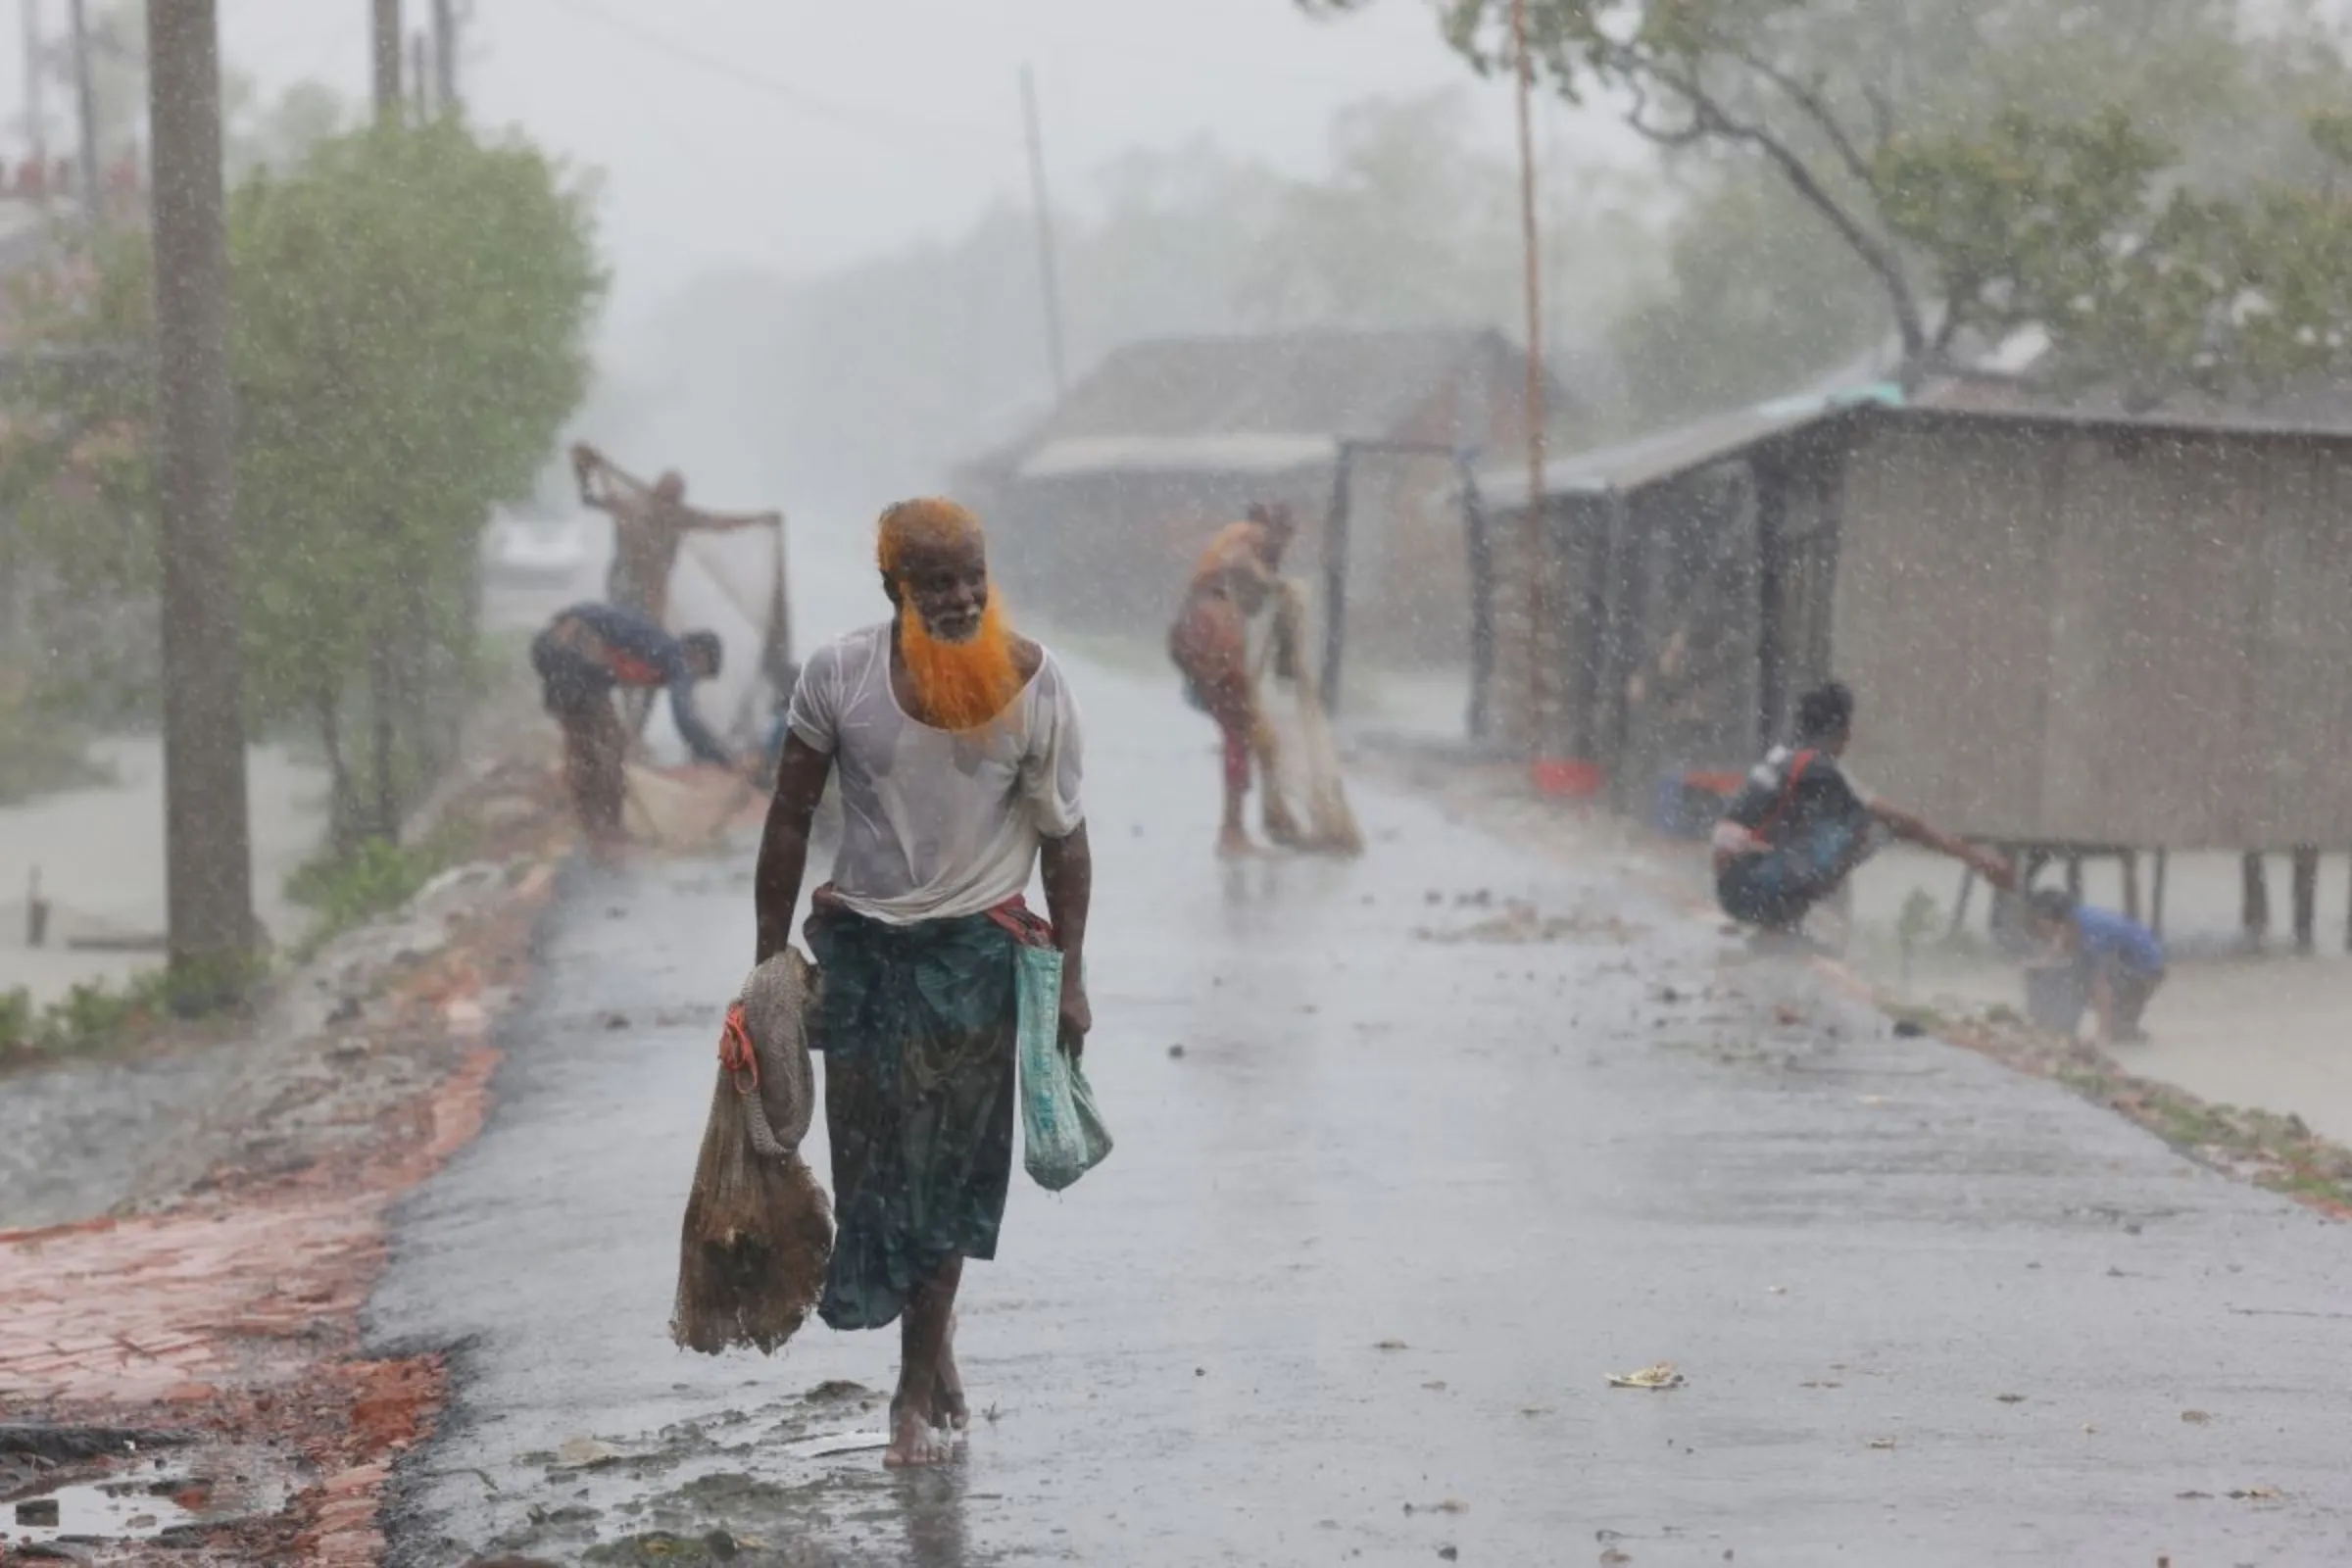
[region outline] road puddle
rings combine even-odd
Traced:
[[[190,1469],[182,1456],[153,1462],[146,1474],[122,1472],[64,1484],[42,1492],[19,1494],[0,1506],[0,1549],[51,1543],[107,1544],[157,1540],[171,1534],[199,1531],[276,1511],[290,1495],[290,1487],[276,1474],[240,1464],[236,1470]]]

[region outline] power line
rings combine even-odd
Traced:
[[[838,122],[858,123],[878,136],[934,151],[937,141],[951,139],[968,147],[974,137],[992,137],[997,133],[983,127],[883,113],[822,95],[675,40],[609,11],[590,0],[553,0],[560,9],[632,38],[652,53],[708,73],[800,110]]]

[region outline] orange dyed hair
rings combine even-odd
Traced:
[[[934,497],[905,501],[892,505],[882,513],[878,529],[877,560],[882,572],[895,582],[902,579],[905,555],[909,548],[950,545],[985,536],[979,518],[968,509],[954,501]]]

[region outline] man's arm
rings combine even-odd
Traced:
[[[1064,838],[1045,840],[1041,848],[1040,866],[1049,915],[1063,961],[1059,1015],[1061,1047],[1073,1057],[1080,1055],[1092,1023],[1084,977],[1084,950],[1092,882],[1091,848],[1083,822]]]
[[[811,822],[831,769],[832,759],[796,736],[788,736],[756,864],[755,881],[757,946],[756,961],[763,962],[785,949],[804,879]]]
[[[738,760],[702,721],[696,709],[695,698],[695,679],[689,672],[672,675],[667,687],[674,725],[694,756],[700,760],[731,768],[737,765]]]
[[[1898,838],[1967,863],[1996,888],[2006,891],[2014,888],[2014,872],[2008,860],[1988,850],[1982,849],[1937,830],[1921,818],[1881,802],[1872,801],[1868,809]]]
[[[619,468],[598,450],[587,443],[578,443],[571,449],[571,460],[581,502],[590,508],[613,513],[617,521],[630,521],[630,503],[641,499],[650,493],[647,485]]]

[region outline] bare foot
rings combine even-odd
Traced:
[[[884,1466],[889,1469],[923,1467],[945,1463],[953,1457],[953,1444],[949,1435],[935,1425],[929,1400],[894,1400],[892,1440],[884,1455]]]
[[[1290,813],[1287,808],[1274,808],[1264,811],[1261,821],[1265,837],[1273,845],[1283,848],[1297,848],[1304,836],[1297,821]]]
[[[1238,826],[1222,830],[1217,845],[1217,854],[1224,858],[1246,858],[1257,854],[1257,848],[1249,837],[1246,831]]]
[[[969,1410],[959,1372],[953,1352],[952,1342],[942,1349],[934,1390],[934,1417],[940,1428],[960,1434],[969,1427]]]

